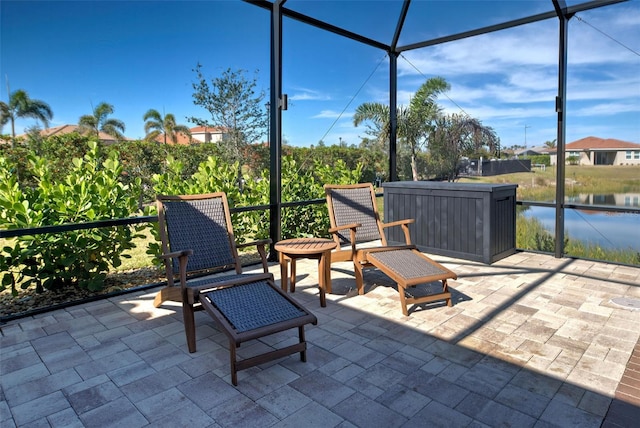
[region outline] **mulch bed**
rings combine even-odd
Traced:
[[[0,292],[0,319],[19,316],[73,302],[80,302],[87,299],[110,295],[116,292],[165,281],[164,271],[156,268],[142,268],[123,272],[110,273],[105,280],[105,286],[103,290],[95,292],[71,286],[55,291],[46,290],[41,293],[36,293],[35,286],[25,290],[19,290],[18,296],[12,297],[10,289],[6,289]]]
[[[126,271],[114,272],[107,275],[104,289],[98,292],[91,291],[72,286],[66,287],[60,290],[53,291],[47,290],[37,294],[34,287],[24,290],[19,290],[18,296],[13,297],[9,288],[0,292],[0,323],[8,320],[46,311],[67,304],[79,303],[91,299],[101,298],[101,296],[107,297],[116,293],[144,286],[166,282],[166,277],[163,269],[150,267]],[[250,252],[239,254],[243,266],[253,265],[260,262],[259,254]]]

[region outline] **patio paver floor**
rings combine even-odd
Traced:
[[[373,269],[365,272],[366,294],[358,297],[350,263],[332,264],[333,294],[327,295],[327,308],[319,307],[316,261],[299,260],[296,297],[318,317],[319,325],[306,327],[309,347],[306,364],[294,356],[239,372],[239,387],[230,385],[228,341],[204,312],[196,314],[198,351],[190,355],[186,349],[180,305],[152,306],[155,291],[137,292],[12,321],[0,326],[0,427],[78,426],[200,426],[204,427],[331,426],[509,426],[528,427],[565,426],[600,427],[628,426],[640,420],[640,312],[610,302],[617,297],[640,299],[640,268],[548,256],[522,252],[490,265],[436,256],[432,257],[458,273],[459,280],[449,282],[454,294],[454,307],[438,304],[413,310],[408,318],[402,315],[398,294],[387,277]],[[243,356],[292,339],[292,333],[282,333],[237,349]],[[269,268],[279,280],[279,268],[276,263]]]

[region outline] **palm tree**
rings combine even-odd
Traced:
[[[411,159],[411,165],[413,180],[418,181],[417,158],[420,147],[427,143],[429,134],[433,129],[433,123],[441,115],[441,110],[436,101],[437,95],[451,88],[445,79],[440,77],[435,77],[429,79],[419,88],[408,107],[402,106],[397,107],[397,135],[409,148]],[[390,129],[390,122],[389,107],[379,103],[364,103],[357,108],[353,119],[355,127],[365,121],[370,121],[368,133],[377,136],[378,141],[386,143],[389,139]]]
[[[48,104],[40,100],[31,99],[25,90],[17,90],[9,94],[9,103],[0,102],[0,126],[4,126],[6,123],[11,122],[12,148],[15,147],[15,123],[16,119],[29,117],[41,121],[46,129],[49,122],[53,117],[52,110]]]
[[[125,126],[121,120],[107,117],[114,112],[113,106],[104,102],[100,102],[95,108],[92,115],[84,115],[80,117],[78,124],[82,132],[88,132],[94,134],[99,140],[99,133],[103,132],[117,139],[124,139]]]
[[[471,156],[486,148],[493,155],[498,154],[500,149],[500,139],[491,127],[483,125],[480,120],[464,115],[452,114],[447,116],[440,116],[430,136],[430,160],[437,175],[452,181],[457,177],[458,167],[462,156]]]
[[[177,144],[177,134],[181,133],[190,137],[191,135],[190,129],[187,126],[176,124],[176,120],[174,115],[170,113],[166,114],[163,118],[159,112],[154,109],[150,109],[145,114],[143,118],[145,122],[145,130],[146,134],[145,139],[150,141],[155,139],[160,135],[164,135],[164,144],[167,144],[167,136],[169,136],[170,140],[173,144]]]
[[[544,146],[550,149],[552,149],[556,148],[556,139],[548,141],[547,140],[544,144]]]

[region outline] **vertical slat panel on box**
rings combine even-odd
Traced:
[[[424,252],[491,263],[515,252],[515,190],[518,185],[421,182],[392,182],[383,184],[385,201],[385,222],[409,218],[415,219],[415,223],[410,226],[412,241]],[[404,238],[400,228],[387,234],[389,241],[403,242]]]

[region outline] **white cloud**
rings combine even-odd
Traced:
[[[304,88],[295,88],[293,91],[295,92],[288,96],[290,100],[299,101],[328,101],[332,99],[330,95],[326,93],[320,91]]]

